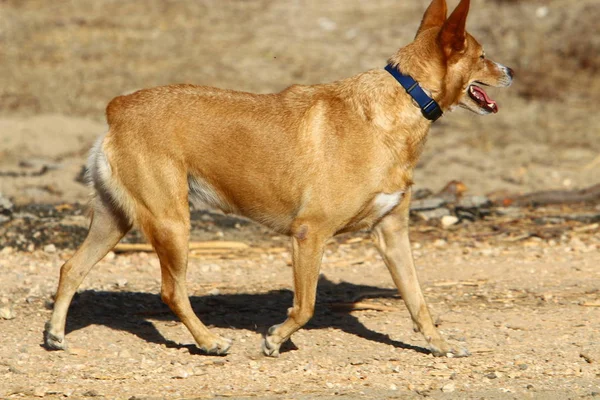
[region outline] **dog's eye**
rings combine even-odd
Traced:
[[[485,59],[485,54],[481,54],[480,57],[480,59],[483,59],[481,60]]]

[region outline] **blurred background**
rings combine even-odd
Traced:
[[[335,81],[369,69],[384,67],[388,57],[412,39],[429,0],[138,0],[0,0],[0,192],[17,203],[40,202],[86,201],[88,190],[79,180],[87,151],[97,136],[105,132],[104,108],[113,97],[142,88],[173,83],[190,83],[262,93],[278,91],[294,83],[307,84]],[[514,68],[517,80],[510,89],[490,89],[489,94],[499,102],[500,113],[482,118],[461,109],[446,115],[433,126],[426,149],[416,172],[416,187],[437,190],[452,179],[465,183],[471,195],[503,190],[516,193],[545,189],[576,189],[600,182],[600,120],[596,106],[600,100],[600,4],[596,0],[472,0],[467,29],[483,44],[489,58]],[[459,2],[447,0],[451,9]]]

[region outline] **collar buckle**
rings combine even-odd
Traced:
[[[412,78],[411,76],[402,74],[398,69],[389,64],[385,68],[404,88],[409,95],[414,99],[419,106],[425,118],[433,122],[440,118],[443,114],[442,109],[436,101],[426,94],[417,81]]]
[[[431,100],[428,104],[421,108],[422,113],[425,118],[432,121],[435,121],[440,118],[443,114],[443,112],[438,104],[435,100],[431,99]]]

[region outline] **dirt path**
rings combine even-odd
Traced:
[[[51,296],[56,287],[59,267],[71,250],[20,252],[4,249],[0,254],[0,306],[9,320],[0,319],[0,397],[17,398],[103,397],[108,398],[194,398],[247,397],[305,399],[342,395],[351,398],[576,398],[600,396],[600,269],[597,235],[545,242],[535,238],[508,245],[495,242],[484,243],[461,236],[471,244],[450,240],[420,240],[413,246],[425,294],[443,332],[452,342],[469,348],[473,356],[462,359],[437,359],[428,354],[421,336],[412,332],[412,324],[401,299],[393,296],[392,281],[370,241],[362,235],[344,237],[329,246],[322,270],[316,317],[295,336],[287,351],[274,360],[260,354],[261,334],[271,325],[284,319],[286,309],[291,303],[291,272],[286,241],[264,233],[254,238],[252,249],[227,255],[220,253],[193,257],[189,265],[189,285],[195,310],[216,332],[235,340],[230,354],[222,358],[200,355],[185,328],[160,301],[158,261],[153,254],[110,254],[87,278],[73,304],[68,318],[68,352],[47,352],[41,345],[43,324],[50,316]],[[351,302],[364,294],[363,302],[383,306],[388,311],[339,312],[334,303]],[[247,240],[243,228],[225,231],[225,238]]]

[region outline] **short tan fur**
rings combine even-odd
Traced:
[[[107,106],[108,133],[97,141],[90,155],[88,170],[94,190],[89,234],[74,256],[63,265],[53,314],[45,329],[45,345],[56,350],[65,348],[64,334],[67,311],[72,297],[89,270],[136,224],[144,233],[160,258],[162,277],[161,297],[191,332],[200,348],[211,354],[225,354],[232,342],[211,332],[192,311],[186,288],[186,274],[190,220],[188,200],[195,197],[224,211],[244,215],[291,237],[293,251],[294,303],[285,322],[270,328],[262,344],[265,355],[278,356],[280,346],[313,316],[320,264],[326,241],[337,233],[371,228],[376,243],[418,330],[424,334],[435,356],[464,356],[467,351],[450,347],[434,326],[415,272],[408,234],[409,211],[413,171],[423,149],[431,123],[390,73],[380,68],[329,84],[306,86],[294,85],[277,94],[260,95],[192,85],[173,85],[142,90],[113,100]],[[416,38],[390,58],[389,63],[415,79],[447,111],[459,105],[481,115],[497,111],[497,107],[475,83],[501,87],[511,85],[513,71],[484,57],[481,45],[464,30],[470,1],[462,0],[448,19],[445,0],[433,0],[424,16]]]

